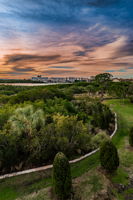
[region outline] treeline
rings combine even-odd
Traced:
[[[38,83],[36,82],[40,83],[40,81],[33,81],[29,79],[0,79],[0,83]]]
[[[3,103],[8,103],[6,102],[10,101],[13,103],[20,103],[28,100],[30,101],[34,101],[38,98],[40,99],[49,97],[50,98],[54,96],[52,95],[59,97],[57,96],[62,97],[63,94],[66,99],[66,95],[68,100],[73,98],[75,94],[81,94],[85,93],[91,95],[89,96],[93,97],[97,96],[99,98],[109,97],[122,98],[131,97],[132,100],[133,98],[133,83],[131,82],[123,81],[117,82],[113,82],[109,77],[107,80],[107,76],[105,72],[105,76],[103,73],[102,76],[105,78],[101,78],[101,75],[98,75],[96,77],[93,81],[89,83],[83,82],[77,82],[73,84],[66,84],[47,86],[32,87],[18,86],[5,86],[1,85],[0,88],[0,102]],[[20,93],[17,95],[15,94]],[[11,96],[14,95],[14,97]]]
[[[31,89],[31,87],[25,86],[19,86],[5,85],[0,85],[0,98],[3,94],[4,95],[10,96],[18,93],[22,91]]]

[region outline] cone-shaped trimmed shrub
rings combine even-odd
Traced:
[[[119,164],[119,158],[117,150],[115,146],[112,142],[113,141],[107,140],[109,141],[105,141],[101,146],[100,151],[100,158],[101,166],[110,173],[114,171],[118,168]]]
[[[71,174],[69,162],[65,155],[64,154],[60,152],[61,153],[57,153],[54,160],[53,167],[53,187],[55,195],[59,198],[57,199],[63,200],[67,199],[71,196],[72,184]]]
[[[129,143],[133,148],[133,127],[132,127],[129,133]]]

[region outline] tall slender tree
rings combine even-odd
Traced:
[[[68,160],[64,154],[60,152],[61,153],[57,153],[57,155],[55,157],[53,165],[53,187],[55,195],[59,198],[57,199],[63,200],[67,199],[71,196],[72,186],[71,174],[70,167]]]
[[[119,158],[117,150],[115,146],[112,142],[113,141],[107,140],[109,141],[105,141],[101,146],[100,151],[100,158],[101,166],[110,173],[115,171],[118,168],[119,164]]]

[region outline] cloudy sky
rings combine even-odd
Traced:
[[[11,0],[0,0],[0,78],[29,78],[32,76],[40,74],[46,76],[78,76],[86,77],[100,73],[108,72],[118,77],[133,77],[133,0]]]

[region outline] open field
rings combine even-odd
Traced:
[[[99,162],[99,152],[89,158],[86,159],[76,164],[72,165],[72,175],[74,179],[75,190],[82,191],[82,199],[85,200],[90,199],[91,195],[100,191],[105,188],[105,183],[112,182],[113,185],[111,189],[113,193],[114,193],[118,200],[126,200],[133,197],[133,187],[131,183],[132,182],[133,160],[133,149],[129,148],[128,139],[128,134],[129,130],[133,123],[133,105],[127,100],[110,100],[103,102],[111,106],[110,107],[118,114],[118,130],[116,135],[114,136],[113,141],[119,150],[120,159],[121,163],[117,173],[107,179],[102,174],[99,170],[100,167]],[[7,200],[22,199],[26,200],[30,199],[34,200],[45,199],[45,200],[50,199],[50,192],[49,192],[51,184],[50,172],[47,173],[41,172],[35,173],[3,180],[4,181],[0,181],[0,200]],[[125,189],[119,193],[118,188],[119,190],[119,184],[124,184]],[[96,180],[100,179],[100,181]]]

